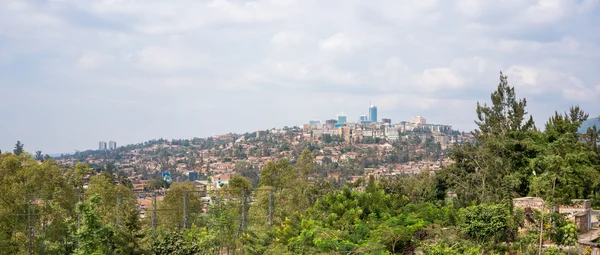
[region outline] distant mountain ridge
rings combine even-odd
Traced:
[[[588,128],[591,127],[595,126],[594,125],[599,129],[600,129],[600,119],[597,117],[592,117],[594,118],[589,118],[587,121],[583,122],[578,130],[579,133],[586,133]]]

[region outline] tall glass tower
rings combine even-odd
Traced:
[[[345,124],[347,121],[347,117],[342,111],[342,113],[337,115],[339,125],[340,124]]]
[[[369,108],[369,119],[370,121],[375,123],[376,121],[377,123],[377,107],[372,105]]]

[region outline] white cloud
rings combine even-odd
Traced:
[[[506,73],[509,77],[509,83],[514,85],[520,89],[522,89],[528,94],[559,93],[563,98],[572,102],[583,101],[588,101],[593,99],[597,99],[600,94],[598,87],[589,88],[578,78],[562,72],[527,66],[518,66],[511,66]]]
[[[338,53],[343,53],[352,52],[358,46],[358,42],[354,41],[343,33],[338,33],[322,41],[320,45],[320,49],[327,52]]]
[[[481,14],[483,2],[478,0],[457,0],[454,2],[458,11],[462,14],[468,17],[473,18],[479,17]]]
[[[151,105],[161,101],[162,108],[153,109],[167,119],[169,111],[188,116],[212,115],[204,110],[207,105],[222,103],[226,106],[213,116],[215,125],[205,125],[201,118],[189,117],[174,120],[174,126],[197,126],[197,136],[220,133],[225,126],[237,126],[245,132],[264,124],[251,114],[276,108],[268,124],[299,124],[314,115],[320,119],[348,109],[351,116],[364,114],[364,106],[353,106],[371,99],[383,113],[396,120],[418,115],[450,122],[458,126],[472,127],[474,101],[486,101],[498,82],[498,71],[503,70],[509,77],[509,83],[516,86],[518,95],[531,97],[529,106],[559,110],[569,104],[580,103],[591,109],[600,109],[597,64],[600,60],[598,0],[562,0],[548,1],[526,0],[484,1],[458,0],[451,3],[440,0],[377,1],[259,0],[184,0],[176,3],[159,0],[52,1],[48,2],[7,0],[0,9],[0,59],[2,83],[0,106],[10,105],[12,98],[28,98],[24,105],[50,105],[49,98],[60,98],[61,108],[44,107],[53,113],[69,107],[105,117],[107,122],[130,123],[131,119],[120,118],[103,108],[84,108],[82,95],[95,95],[93,101],[123,103],[123,107]],[[148,134],[180,138],[177,127],[140,125],[149,130]],[[31,134],[12,126],[0,129],[8,138]],[[235,109],[243,109],[247,121],[232,123],[225,116],[236,114]],[[31,84],[50,89],[37,99],[21,91],[41,91]],[[131,115],[146,116],[147,111],[130,108]],[[123,130],[140,128],[124,123]],[[136,137],[134,142],[156,137]],[[99,128],[91,132],[102,133],[107,131]],[[63,119],[56,122],[67,123],[73,119]],[[86,147],[79,143],[68,147]],[[0,139],[0,144],[13,142]]]
[[[568,9],[567,1],[559,0],[538,0],[538,3],[528,7],[525,13],[530,17],[531,17],[534,22],[543,24],[548,23],[553,23],[563,18],[568,12],[567,7]]]
[[[163,73],[173,72],[187,70],[192,70],[203,66],[207,60],[199,52],[189,53],[176,49],[151,46],[153,47],[147,47],[136,52],[134,57],[136,62],[135,66],[142,70]]]
[[[292,31],[283,31],[277,33],[272,37],[271,41],[274,45],[279,46],[286,46],[295,45],[304,41],[304,35],[302,32]]]
[[[420,82],[421,88],[428,92],[435,92],[442,89],[447,88],[455,88],[465,85],[464,80],[450,68],[443,67],[441,68],[433,68],[424,70]]]
[[[87,70],[91,70],[96,69],[105,65],[109,65],[113,60],[114,62],[115,57],[110,54],[106,54],[94,51],[87,51],[82,54],[83,55],[79,58],[78,63],[80,67]]]

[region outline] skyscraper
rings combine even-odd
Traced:
[[[345,124],[347,121],[347,117],[343,112],[337,115],[339,125],[340,124]]]
[[[107,143],[103,141],[100,141],[99,144],[99,150],[100,150],[102,151],[107,149]]]
[[[116,150],[117,146],[116,142],[114,141],[109,141],[109,147],[108,147],[110,151]]]
[[[426,124],[426,119],[424,117],[420,116],[416,116],[415,118],[411,119],[411,121],[410,122],[414,124],[422,124],[422,125]]]
[[[370,121],[375,123],[376,121],[377,123],[377,107],[372,105],[369,108],[369,119]]]
[[[368,115],[361,115],[359,120],[360,120],[361,123],[365,121],[368,121],[369,120],[367,116]]]

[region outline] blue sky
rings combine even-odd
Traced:
[[[146,0],[50,1],[4,0],[0,12],[0,109],[3,113],[0,125],[0,150],[11,150],[17,140],[23,141],[27,151],[41,150],[47,154],[97,148],[98,141],[116,140],[120,145],[160,138],[188,138],[303,124],[312,119],[328,119],[343,111],[353,120],[367,113],[369,100],[379,107],[379,117],[389,117],[394,121],[407,120],[416,115],[426,116],[428,122],[450,124],[462,130],[473,130],[476,101],[487,102],[498,81],[499,71],[504,71],[520,97],[528,98],[528,109],[540,127],[555,110],[564,111],[576,103],[595,116],[600,112],[600,10],[598,0],[513,0],[497,1],[463,0],[393,0],[371,1],[347,0],[182,0],[178,1]]]

